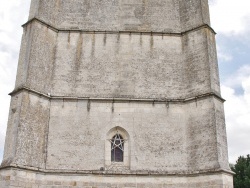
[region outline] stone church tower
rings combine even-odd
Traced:
[[[15,88],[12,94],[4,156],[0,172],[0,187],[37,187],[41,188],[64,187],[94,187],[99,188],[108,187],[135,188],[133,187],[176,188],[211,187],[216,188],[233,188],[232,175],[228,164],[227,147],[223,102],[220,92],[214,30],[210,27],[208,1],[204,0],[32,0],[29,19],[24,28]]]

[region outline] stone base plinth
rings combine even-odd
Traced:
[[[44,172],[28,170],[16,168],[8,168],[0,170],[0,188],[53,188],[57,187],[64,188],[106,188],[110,187],[115,188],[133,188],[137,187],[142,188],[199,188],[233,188],[233,178],[230,173],[222,172],[207,173],[202,174],[184,175],[163,175],[157,174],[151,175],[125,174],[116,175],[108,174],[88,173],[48,172]]]

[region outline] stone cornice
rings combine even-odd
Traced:
[[[19,170],[32,171],[38,173],[44,174],[59,175],[57,174],[64,175],[104,175],[102,176],[108,175],[106,176],[112,175],[116,175],[121,176],[119,175],[126,176],[150,176],[148,175],[155,176],[177,176],[181,177],[196,176],[202,175],[223,173],[233,175],[235,173],[228,169],[220,169],[222,168],[214,169],[209,169],[199,170],[191,171],[193,170],[186,171],[172,172],[162,171],[158,171],[138,170],[134,171],[130,170],[122,171],[108,171],[102,170],[104,171],[98,170],[82,170],[84,171],[78,170],[74,170],[54,169],[42,169],[34,167],[23,166],[17,165],[8,165],[10,166],[0,167],[0,170]]]
[[[161,32],[137,31],[130,30],[122,31],[113,31],[91,30],[73,29],[75,28],[69,29],[61,28],[57,28],[57,27],[47,23],[44,21],[35,17],[31,19],[21,26],[24,27],[25,27],[34,22],[37,22],[47,27],[56,32],[72,32],[87,33],[104,34],[102,33],[111,34],[130,34],[145,35],[164,36],[178,36],[180,37],[188,33],[202,29],[206,28],[210,30],[212,33],[216,34],[216,32],[207,24],[203,24],[194,28],[181,32]]]
[[[13,96],[23,91],[29,92],[39,96],[44,97],[50,100],[83,100],[100,101],[119,102],[143,102],[162,103],[183,103],[200,100],[205,99],[203,98],[213,97],[221,101],[221,102],[225,102],[225,100],[220,96],[215,93],[211,92],[210,93],[206,93],[190,97],[178,99],[162,98],[102,98],[83,96],[55,96],[48,93],[48,94],[40,92],[30,88],[24,86],[19,88],[18,88],[11,92],[9,95]]]

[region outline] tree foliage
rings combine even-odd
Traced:
[[[250,188],[250,155],[247,155],[247,157],[241,156],[238,159],[235,165],[231,166],[232,171],[235,172],[234,179],[234,188]]]

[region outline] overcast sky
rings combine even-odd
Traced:
[[[222,96],[227,100],[225,103],[226,123],[228,135],[229,155],[229,161],[234,164],[239,155],[243,155],[250,154],[250,26],[250,0],[210,0],[210,10],[212,26],[217,33],[217,46],[220,72]],[[14,87],[15,78],[22,31],[21,25],[27,21],[30,0],[0,0],[0,87],[0,163],[2,159],[7,122],[10,99],[8,93],[12,91]]]

